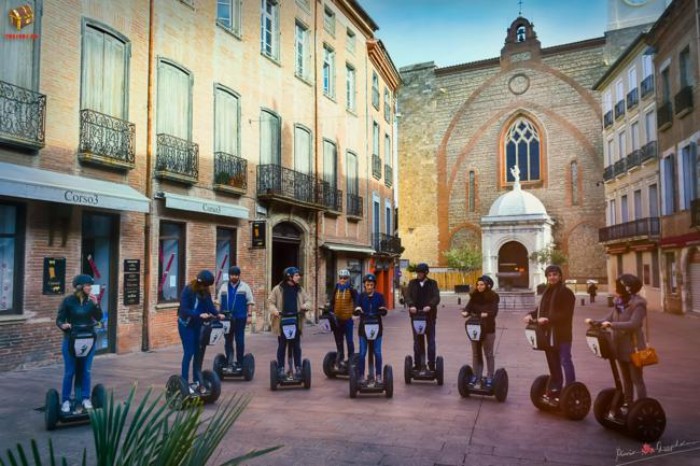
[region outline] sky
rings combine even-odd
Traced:
[[[358,0],[379,27],[376,36],[382,40],[397,68],[421,62],[434,61],[438,67],[442,67],[500,56],[508,28],[519,13],[519,0]],[[534,28],[543,48],[603,36],[607,23],[607,0],[522,0],[522,15],[534,23]]]

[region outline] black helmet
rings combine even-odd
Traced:
[[[371,273],[369,273],[365,275],[363,279],[363,283],[367,282],[368,281],[375,283],[377,282],[377,279],[375,275]]]
[[[238,277],[241,273],[241,271],[240,267],[234,265],[229,268],[229,275],[238,275]]]
[[[616,286],[616,291],[619,295],[624,296],[632,295],[638,293],[642,287],[642,283],[638,277],[632,274],[621,274],[615,282]]]
[[[84,274],[78,274],[80,275],[76,275],[73,279],[72,284],[74,288],[80,286],[87,284],[91,285],[94,284],[94,280],[90,275]]]
[[[416,273],[417,272],[429,273],[429,267],[427,263],[418,263],[415,269]]]
[[[205,286],[210,286],[214,284],[215,279],[213,273],[207,269],[203,270],[198,273],[196,278],[197,282]]]
[[[560,277],[563,277],[563,273],[561,267],[557,265],[553,264],[546,267],[545,272],[545,276],[549,274],[550,272],[554,272],[558,273]]]
[[[477,280],[477,281],[481,281],[486,284],[486,286],[490,289],[492,289],[494,284],[493,280],[488,276],[486,275],[481,275]]]
[[[295,274],[299,274],[300,270],[296,267],[291,266],[293,267],[288,267],[284,269],[283,274],[283,279],[291,279]]]

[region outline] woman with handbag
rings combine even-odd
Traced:
[[[600,323],[603,328],[611,328],[613,332],[613,345],[618,365],[622,378],[625,403],[620,410],[625,412],[634,400],[634,391],[639,399],[647,397],[642,368],[632,363],[632,355],[639,350],[646,348],[646,339],[642,328],[647,312],[647,301],[637,293],[642,289],[642,282],[633,274],[623,274],[616,281],[616,294],[614,309]],[[585,319],[586,323],[595,322],[590,319]]]

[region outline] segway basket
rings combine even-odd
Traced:
[[[413,320],[412,324],[414,330],[417,335],[424,335],[426,331],[427,325],[427,319],[425,314],[418,314]]]
[[[73,356],[77,358],[84,358],[90,353],[95,343],[96,337],[92,330],[80,328],[70,333],[70,337],[71,343],[69,347]]]
[[[525,333],[526,338],[534,350],[548,350],[553,348],[553,332],[549,329],[535,323],[531,323],[526,326]]]
[[[288,316],[281,319],[281,326],[282,332],[286,340],[291,340],[295,339],[297,330],[297,316]]]
[[[215,345],[223,339],[224,335],[224,327],[222,323],[218,321],[213,322],[204,322],[202,329],[202,342],[206,342],[207,345]]]
[[[597,357],[605,359],[614,359],[614,350],[611,343],[611,333],[598,327],[588,328],[586,335],[586,341],[589,348]]]
[[[225,320],[221,322],[223,330],[224,335],[228,335],[230,333],[231,327],[231,321],[229,320]]]
[[[368,341],[373,341],[377,339],[379,332],[379,321],[378,317],[374,316],[369,316],[365,318],[364,326],[364,330],[365,336]]]
[[[481,341],[482,337],[482,328],[480,320],[478,317],[470,317],[465,323],[465,330],[470,341],[476,342]]]
[[[330,333],[331,331],[331,325],[328,316],[324,315],[321,315],[319,319],[319,326],[322,332],[325,333]]]

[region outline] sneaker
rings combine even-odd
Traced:
[[[90,399],[85,399],[82,401],[82,405],[85,410],[91,410],[94,408]]]
[[[431,364],[429,364],[428,367],[429,370],[434,372],[436,370],[435,368],[435,364],[433,363]]]
[[[619,412],[622,417],[626,417],[628,415],[629,411],[629,405],[625,403],[619,408]]]
[[[193,395],[197,392],[199,387],[199,383],[195,382],[189,385],[189,391],[191,395]]]
[[[302,378],[302,368],[300,367],[296,367],[295,369],[294,376],[295,378],[300,379]]]
[[[286,376],[285,369],[284,367],[279,367],[278,370],[278,378],[283,378]]]
[[[382,378],[381,376],[377,376],[376,379],[376,383],[378,384],[382,384]]]
[[[492,378],[489,377],[485,379],[485,382],[483,382],[485,388],[490,389],[493,387],[493,382]]]
[[[475,385],[477,381],[477,377],[474,375],[472,375],[469,380],[468,384],[471,385]]]
[[[206,387],[202,384],[199,384],[197,390],[198,394],[203,395],[207,393],[208,391]]]
[[[67,400],[63,402],[61,406],[61,412],[65,414],[66,414],[70,413],[71,409],[71,404],[69,400]]]

